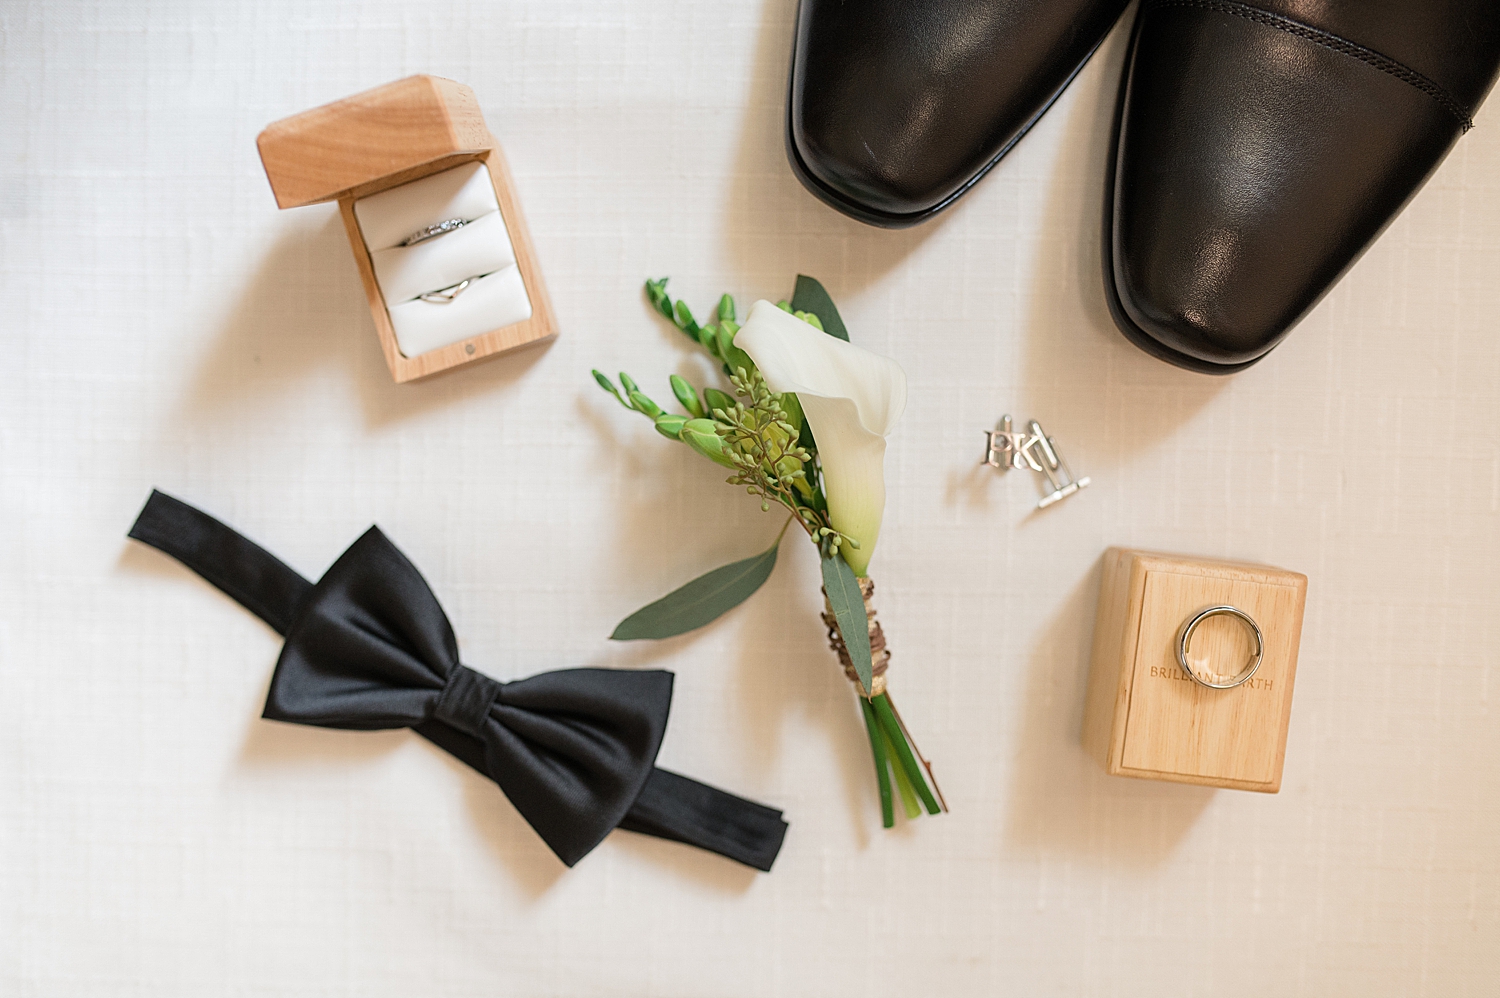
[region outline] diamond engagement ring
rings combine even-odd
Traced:
[[[458,229],[468,224],[468,220],[463,218],[452,218],[427,226],[413,233],[397,244],[402,247],[407,247],[441,236]]]

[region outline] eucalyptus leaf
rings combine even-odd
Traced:
[[[836,554],[822,559],[822,573],[825,591],[835,616],[839,631],[867,698],[872,691],[872,657],[864,602],[857,579],[852,569],[842,556]]]
[[[761,587],[775,567],[781,534],[766,552],[715,569],[635,612],[620,623],[611,636],[613,640],[660,639],[679,635],[706,625],[745,600]]]
[[[791,304],[791,310],[808,312],[818,316],[824,332],[847,342],[849,338],[846,328],[832,300],[820,282],[805,275],[798,275]]]

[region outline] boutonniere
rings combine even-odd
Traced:
[[[730,471],[726,481],[760,500],[762,510],[788,514],[775,542],[766,551],[711,571],[625,618],[611,635],[615,640],[662,639],[702,627],[754,594],[772,573],[786,529],[795,523],[814,545],[820,558],[828,641],[856,690],[873,755],[884,826],[894,825],[894,798],[899,797],[908,819],[947,810],[928,761],[922,757],[892,698],[887,676],[891,654],[872,602],[874,586],[867,571],[880,534],[885,502],[884,459],[888,436],[906,406],[906,377],[896,362],[853,345],[831,299],[818,281],[799,275],[791,302],[756,301],[741,327],[733,297],[723,295],[709,323],[700,325],[686,304],[668,297],[665,279],[645,283],[651,305],[720,364],[726,383],[698,389],[676,374],[668,382],[684,413],[667,413],[623,371],[618,385],[596,369],[593,378],[626,408],[650,418],[661,435],[684,444]]]

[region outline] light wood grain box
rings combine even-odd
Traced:
[[[1111,548],[1105,556],[1083,733],[1084,744],[1110,774],[1273,793],[1280,789],[1305,601],[1307,576],[1271,567]],[[1234,689],[1216,690],[1199,685],[1184,673],[1176,658],[1176,642],[1183,623],[1205,608],[1224,605],[1238,607],[1256,620],[1263,634],[1264,656],[1252,679]],[[1229,665],[1231,675],[1252,655],[1255,641],[1248,627],[1229,615],[1208,618],[1192,636],[1191,654]]]
[[[395,382],[406,382],[555,336],[555,317],[500,144],[487,128],[471,88],[434,76],[414,76],[272,123],[256,139],[260,155],[279,207],[287,208],[337,200],[361,276],[385,357]],[[358,199],[473,161],[485,163],[532,309],[530,318],[411,357],[402,354],[353,205]]]

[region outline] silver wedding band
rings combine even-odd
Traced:
[[[397,244],[402,247],[407,247],[441,236],[458,229],[469,223],[467,219],[461,218],[452,218],[427,226],[413,233]]]
[[[438,304],[450,304],[478,278],[471,277],[449,287],[435,291],[422,294],[418,296],[421,301]]]
[[[1193,681],[1204,687],[1221,690],[1234,688],[1246,682],[1255,674],[1261,663],[1264,651],[1264,639],[1260,627],[1249,614],[1233,606],[1223,605],[1205,609],[1187,620],[1179,631],[1176,647],[1177,660],[1184,671]],[[1193,633],[1199,624],[1211,617],[1225,615],[1237,618],[1249,628],[1255,639],[1255,649],[1249,664],[1237,675],[1228,681],[1221,683],[1211,682],[1198,675],[1191,667],[1187,658]]]

